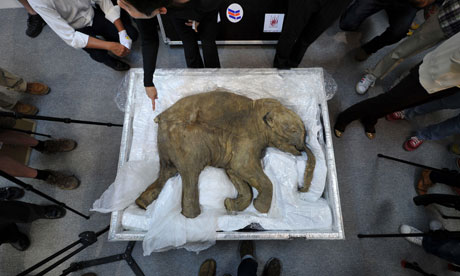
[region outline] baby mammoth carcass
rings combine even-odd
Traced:
[[[225,203],[226,209],[230,211],[242,211],[249,206],[253,198],[251,186],[258,190],[258,196],[254,201],[254,206],[260,213],[268,213],[271,204],[273,188],[271,182],[262,170],[261,161],[264,150],[268,147],[274,147],[286,152],[299,156],[303,150],[307,153],[308,159],[304,177],[304,185],[299,192],[307,192],[310,186],[315,165],[315,157],[305,144],[306,131],[303,122],[297,114],[282,105],[277,100],[269,99],[252,100],[246,97],[227,92],[209,92],[185,97],[160,114],[155,120],[159,125],[157,139],[160,161],[160,170],[158,179],[145,190],[135,202],[144,209],[157,198],[168,179],[178,173],[182,176],[182,214],[188,218],[194,218],[200,214],[198,181],[200,173],[206,166],[223,168],[238,192],[237,198],[226,198]]]

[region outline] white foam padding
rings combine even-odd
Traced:
[[[196,251],[202,250],[214,244],[216,237],[216,231],[232,231],[240,229],[252,223],[257,223],[265,230],[331,230],[332,220],[331,210],[326,200],[321,197],[325,188],[327,171],[324,146],[322,142],[322,126],[319,119],[321,110],[318,105],[325,97],[322,69],[281,71],[269,69],[224,69],[194,70],[164,69],[155,73],[155,82],[158,92],[156,111],[152,111],[151,103],[145,93],[142,81],[142,74],[136,74],[134,78],[134,102],[134,118],[131,126],[133,133],[128,160],[119,170],[115,181],[93,205],[93,210],[101,212],[109,212],[126,209],[123,213],[122,225],[125,229],[146,231],[143,246],[145,255],[174,248],[185,248]],[[316,157],[316,166],[310,190],[306,193],[300,193],[297,189],[302,185],[307,155],[295,156],[269,147],[262,161],[265,173],[274,185],[274,194],[270,210],[267,214],[258,213],[252,205],[242,212],[229,214],[224,207],[224,200],[228,197],[236,197],[236,190],[222,169],[208,167],[200,174],[199,183],[201,213],[197,218],[191,219],[185,218],[181,213],[181,179],[179,175],[168,180],[158,198],[145,211],[135,206],[134,201],[158,176],[159,162],[156,139],[157,135],[157,124],[153,121],[156,116],[183,97],[194,94],[217,90],[224,90],[246,96],[252,99],[273,98],[294,111],[302,118],[307,130],[307,144]],[[254,199],[258,192],[254,189]]]

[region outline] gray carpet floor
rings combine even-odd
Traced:
[[[420,274],[400,268],[401,259],[419,262],[429,272],[439,275],[456,275],[447,271],[447,262],[400,238],[388,239],[357,239],[357,233],[396,233],[400,224],[406,223],[428,231],[428,221],[437,215],[432,208],[417,207],[411,202],[415,192],[413,187],[422,169],[376,158],[377,152],[432,166],[454,168],[454,156],[448,152],[447,146],[453,139],[427,142],[415,152],[405,152],[402,148],[403,141],[418,127],[447,118],[450,112],[438,112],[410,122],[388,122],[382,119],[377,126],[377,136],[374,141],[367,140],[359,123],[351,123],[342,139],[333,138],[346,239],[342,241],[308,241],[299,239],[288,241],[256,241],[256,251],[260,273],[266,260],[275,256],[283,262],[283,275],[333,275],[337,276],[362,275],[389,276]],[[40,114],[78,119],[122,123],[123,113],[118,110],[114,99],[124,74],[92,61],[86,53],[67,46],[47,26],[39,37],[32,39],[25,35],[26,13],[23,9],[0,10],[0,65],[30,81],[42,81],[53,89],[48,96],[21,96],[23,101],[40,107]],[[81,180],[81,188],[71,191],[63,191],[36,181],[27,181],[39,189],[86,213],[94,202],[115,179],[122,129],[74,124],[67,124],[39,121],[37,132],[76,139],[79,144],[75,151],[53,156],[45,156],[33,151],[29,166],[74,172]],[[366,96],[358,96],[354,91],[354,86],[366,68],[375,64],[391,47],[387,47],[360,64],[352,57],[362,41],[366,41],[386,28],[385,14],[379,14],[364,23],[359,32],[345,33],[340,31],[336,22],[310,47],[300,67],[323,67],[332,75],[338,85],[337,95],[328,102],[332,124],[338,112],[359,101],[383,92],[405,71],[421,60],[421,55],[407,60]],[[109,215],[95,214],[87,221],[69,212],[64,219],[56,220],[39,220],[29,225],[20,225],[21,229],[31,236],[32,246],[25,252],[18,252],[7,244],[0,246],[0,275],[14,275],[76,240],[80,231],[99,230],[109,223]],[[173,250],[144,257],[139,243],[132,254],[146,275],[196,275],[201,262],[208,258],[215,258],[217,262],[217,276],[226,273],[236,274],[238,263],[238,241],[222,242],[199,254],[191,253],[184,250]],[[221,46],[219,52],[222,66],[226,68],[271,67],[274,54],[274,46]],[[107,242],[105,234],[98,242],[60,266],[48,275],[57,275],[72,262],[121,253],[126,246],[126,242]],[[185,68],[182,47],[171,48],[161,43],[157,68]],[[95,272],[101,276],[118,276],[133,275],[125,263],[116,263],[83,270]],[[140,43],[136,42],[128,60],[133,67],[141,67]],[[23,201],[38,203],[48,203],[43,199],[28,192]],[[438,184],[437,191],[450,192],[448,188]],[[4,180],[0,180],[0,186],[10,185]],[[455,227],[451,221],[445,221],[451,227]],[[453,210],[443,210],[452,214]]]

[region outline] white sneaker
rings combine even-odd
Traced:
[[[369,88],[374,86],[376,79],[376,78],[374,75],[370,74],[365,74],[362,78],[356,85],[356,92],[361,95],[365,94],[368,90]]]
[[[403,234],[408,234],[423,233],[423,232],[411,226],[403,224],[404,225],[400,225],[399,230],[400,233]],[[417,245],[422,246],[422,243],[423,237],[421,236],[417,237],[405,237],[406,240]]]
[[[440,221],[436,220],[431,220],[429,226],[430,226],[430,230],[434,231],[439,230],[444,230],[443,224]]]

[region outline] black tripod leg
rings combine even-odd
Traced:
[[[414,197],[413,199],[414,203],[418,206],[422,205],[424,206],[435,203],[449,208],[454,208],[458,210],[460,209],[460,196],[451,195],[439,194],[426,194],[428,195],[423,195]]]
[[[92,260],[84,261],[73,263],[71,264],[69,268],[65,269],[61,275],[62,276],[70,274],[72,272],[80,270],[86,268],[99,265],[115,262],[119,261],[123,259],[123,254],[117,254],[119,255],[114,255],[96,259]]]
[[[132,252],[136,243],[136,241],[130,241],[123,255],[124,258],[136,276],[145,276],[143,272],[135,261],[132,257]]]
[[[130,255],[129,257],[125,259],[128,264],[136,276],[145,276],[145,275],[141,269],[135,261]]]

